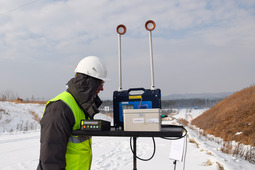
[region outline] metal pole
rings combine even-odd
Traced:
[[[121,59],[121,36],[122,35],[118,34],[118,51],[119,65],[119,87],[118,91],[122,91],[122,74]]]
[[[154,78],[154,73],[153,58],[153,53],[152,44],[152,40],[151,31],[149,31],[149,39],[150,53],[150,58],[151,72],[151,89],[154,90],[155,89]]]
[[[137,159],[136,161],[137,152],[136,145],[137,137],[133,137],[133,145],[134,149],[133,158],[133,170],[137,170]]]

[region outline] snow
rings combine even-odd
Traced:
[[[17,132],[1,134],[0,137],[0,169],[3,170],[35,170],[38,163],[40,143],[40,134],[39,130],[35,130],[37,131],[21,132]]]
[[[0,133],[7,131],[7,132],[19,130],[19,131],[35,129],[39,129],[40,127],[39,123],[34,119],[34,115],[38,114],[38,117],[41,117],[43,112],[44,106],[45,105],[35,104],[18,104],[11,102],[0,102]]]
[[[236,135],[239,135],[243,133],[241,132],[236,132],[235,136]]]
[[[18,104],[6,102],[0,102],[0,170],[32,170],[36,169],[38,162],[40,146],[40,131],[38,122],[34,120],[31,112],[35,113],[41,117],[44,109],[44,105],[34,104]],[[185,167],[186,170],[218,170],[220,165],[226,170],[251,170],[255,169],[255,165],[237,157],[222,153],[218,146],[212,142],[207,140],[201,140],[196,132],[188,128],[188,134],[190,139],[187,139],[187,152],[185,162],[177,161],[176,169],[181,170]],[[92,170],[128,170],[133,169],[133,156],[130,147],[130,138],[126,137],[93,137],[93,143],[92,147],[93,153]],[[155,138],[156,146],[156,152],[152,160],[144,162],[144,161],[137,160],[137,169],[142,170],[153,170],[157,169],[164,170],[174,169],[173,160],[169,159],[171,145],[171,141],[160,138]],[[152,138],[137,138],[137,153],[140,158],[149,158],[153,152],[153,145]],[[193,119],[206,111],[201,109],[193,110],[180,109],[174,117],[179,118],[184,118],[189,120]],[[112,121],[112,119],[102,114],[100,114],[96,117]],[[24,124],[29,125],[25,128]],[[196,142],[189,141],[191,140]]]

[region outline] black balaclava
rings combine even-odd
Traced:
[[[96,93],[97,90],[101,84],[102,80],[95,78],[92,77],[81,73],[77,73],[75,77],[73,78],[67,83],[68,87],[67,91],[74,97],[78,104],[84,112],[86,116],[87,117],[91,117],[89,118],[93,119],[94,115],[99,112],[98,108],[101,104],[102,102]]]

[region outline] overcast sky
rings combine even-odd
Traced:
[[[66,84],[74,75],[74,70],[79,61],[86,56],[92,55],[100,57],[105,63],[108,69],[108,77],[112,80],[105,83],[104,91],[100,93],[101,99],[112,99],[113,91],[118,90],[118,38],[115,28],[120,24],[124,24],[127,28],[127,33],[122,38],[123,89],[138,87],[150,88],[151,84],[149,52],[149,35],[144,26],[145,22],[151,19],[156,22],[156,28],[152,33],[155,80],[155,88],[160,88],[163,96],[179,93],[234,92],[255,84],[255,0],[249,0],[156,0],[55,0],[0,0],[0,94],[11,90],[15,95],[25,98],[33,96],[37,98],[52,98],[66,89]]]

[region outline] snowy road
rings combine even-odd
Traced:
[[[20,132],[15,134],[1,134],[0,137],[0,165],[1,165],[0,169],[3,170],[23,170],[36,169],[36,164],[38,163],[38,159],[39,155],[38,156],[40,144],[39,143],[39,131],[32,131],[34,132],[30,132],[24,133]]]
[[[23,132],[15,133],[0,134],[0,160],[1,170],[31,170],[36,168],[38,162],[39,150],[39,131],[31,131],[33,132],[21,133]],[[132,153],[130,149],[130,139],[126,137],[93,137],[93,155],[92,170],[129,170],[133,168],[133,158]],[[139,161],[138,159],[137,165],[138,169],[145,170],[156,170],[159,166],[161,170],[166,170],[173,169],[172,161],[168,160],[170,148],[170,141],[164,140],[156,137],[156,153],[153,159],[147,162]],[[151,138],[138,138],[137,142],[138,156],[145,158],[150,157],[153,151],[153,144]],[[199,170],[198,166],[199,167],[206,168],[202,166],[203,161],[206,161],[206,157],[203,156],[203,160],[198,158],[197,161],[191,160],[192,161],[187,160],[187,164],[191,163],[198,167],[196,169]],[[206,169],[212,169],[216,170],[213,165],[209,168],[207,167]],[[198,157],[202,158],[201,157],[201,153],[198,153]],[[180,167],[181,164],[176,164]],[[190,146],[189,149],[193,149]],[[189,164],[188,167],[192,167]],[[194,154],[194,151],[191,152]]]
[[[39,150],[39,130],[34,131],[0,134],[0,170],[35,170],[38,164]],[[131,170],[133,167],[133,157],[130,148],[129,138],[123,137],[93,137],[93,155],[92,170]],[[255,169],[255,165],[250,164],[245,161],[235,161],[229,156],[221,157],[209,150],[201,146],[197,148],[196,144],[188,142],[188,148],[186,160],[186,170],[218,170],[219,168],[218,163],[224,166],[225,170],[251,170]],[[147,162],[145,162],[138,160],[137,167],[140,170],[154,170],[160,168],[160,170],[174,170],[173,162],[169,157],[171,141],[166,140],[159,138],[155,138],[156,144],[156,153],[153,159]],[[153,151],[153,144],[151,138],[138,138],[137,143],[139,157],[146,158],[150,157]],[[183,162],[177,162],[177,170],[183,170]]]

